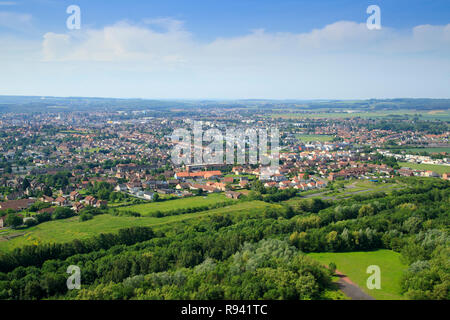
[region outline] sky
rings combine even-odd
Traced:
[[[333,1],[277,0],[183,0],[127,0],[20,0],[0,1],[0,95],[73,96],[164,99],[320,99],[419,98],[450,98],[450,0],[398,0],[376,1],[346,0]],[[68,30],[66,22],[71,15],[65,11],[71,4],[80,7],[80,29]],[[380,9],[381,29],[370,30],[366,22],[371,15],[366,11],[369,5],[377,5]]]

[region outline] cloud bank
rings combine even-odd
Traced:
[[[19,74],[14,77],[19,82],[21,77],[35,79],[35,90],[41,92],[51,89],[54,95],[81,95],[162,98],[334,98],[450,97],[450,24],[442,26],[421,25],[408,30],[397,30],[389,28],[378,30],[368,30],[365,24],[348,21],[340,21],[306,33],[270,33],[262,29],[249,32],[239,37],[219,38],[209,42],[200,41],[186,29],[181,21],[166,18],[162,19],[149,19],[140,24],[124,21],[98,29],[89,28],[63,33],[46,32],[39,44],[32,56],[28,54],[22,57],[35,72],[27,72],[23,63],[19,68]],[[4,73],[0,78],[0,85],[6,82]],[[21,56],[16,56],[19,65]],[[63,78],[65,82],[56,81]]]

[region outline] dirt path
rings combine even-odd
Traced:
[[[376,299],[367,294],[363,291],[345,275],[339,271],[336,270],[336,275],[340,278],[337,282],[339,288],[345,295],[349,297],[353,300],[374,300]]]

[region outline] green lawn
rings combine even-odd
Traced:
[[[407,162],[400,162],[398,163],[400,167],[408,167],[412,169],[423,170],[430,170],[440,174],[446,173],[450,172],[450,166],[441,165],[425,164],[419,164]]]
[[[88,238],[100,233],[106,233],[115,232],[121,229],[134,226],[150,226],[156,229],[169,224],[180,222],[215,214],[229,214],[245,212],[251,214],[260,214],[266,206],[270,206],[270,204],[260,201],[253,201],[249,202],[242,202],[231,206],[200,212],[159,218],[149,217],[120,217],[107,214],[96,216],[91,220],[80,222],[77,216],[69,219],[52,221],[40,224],[25,230],[18,230],[10,233],[24,234],[8,241],[0,241],[0,252],[10,250],[25,245],[54,242],[67,242],[76,239],[81,239]]]
[[[118,210],[125,211],[132,211],[137,212],[144,216],[157,211],[163,212],[177,209],[186,208],[190,208],[209,205],[229,201],[233,201],[225,196],[223,193],[215,193],[205,196],[201,196],[170,200],[127,206],[118,208]]]
[[[405,151],[410,152],[418,153],[422,152],[435,153],[439,153],[443,152],[450,153],[450,147],[432,147],[428,148],[413,148],[405,149]]]
[[[306,134],[299,134],[295,137],[299,140],[304,142],[317,141],[321,142],[332,141],[333,137],[333,136],[328,135],[324,135]]]
[[[400,260],[400,254],[390,250],[376,250],[378,251],[362,252],[330,253],[310,253],[307,255],[327,266],[331,261],[337,265],[337,269],[346,275],[364,291],[378,300],[394,300],[405,299],[400,292],[400,279],[403,272],[407,267]],[[371,265],[376,265],[380,267],[381,275],[381,289],[367,289],[366,282],[370,274],[366,273],[367,267]]]

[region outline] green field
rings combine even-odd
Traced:
[[[416,153],[425,152],[432,154],[430,153],[439,153],[443,152],[450,153],[450,147],[431,147],[429,148],[413,148],[405,149],[406,152],[412,152]]]
[[[400,260],[400,254],[390,250],[376,250],[378,251],[362,252],[330,253],[311,253],[307,255],[327,266],[332,261],[337,265],[337,269],[346,275],[365,292],[378,300],[392,300],[405,299],[400,292],[400,279],[403,272],[407,268]],[[376,265],[380,267],[381,275],[381,289],[375,289],[371,290],[366,287],[366,282],[370,274],[366,274],[367,266]]]
[[[180,222],[209,215],[216,214],[238,213],[244,211],[250,214],[260,214],[263,208],[271,205],[261,201],[252,201],[250,202],[242,202],[231,206],[200,212],[159,218],[149,217],[124,217],[114,216],[107,214],[96,216],[91,220],[80,222],[78,217],[62,220],[57,220],[43,223],[25,230],[19,230],[11,233],[24,234],[8,241],[0,240],[0,251],[7,251],[25,245],[31,245],[40,243],[59,242],[67,242],[76,239],[83,239],[88,238],[100,233],[106,233],[115,232],[121,229],[134,226],[151,226],[157,228],[168,224]]]
[[[332,112],[328,112],[324,110],[319,110],[305,109],[300,112],[276,112],[268,116],[272,118],[293,119],[303,119],[307,118],[312,119],[338,119],[359,117],[364,119],[385,118],[413,118],[417,117],[421,120],[433,120],[450,121],[450,111],[446,110],[432,110],[428,111],[407,109],[378,111],[361,111],[355,110],[350,112],[344,111]]]
[[[148,203],[136,205],[121,207],[117,209],[120,211],[131,211],[139,213],[144,216],[145,216],[157,211],[163,212],[168,211],[185,208],[190,208],[202,206],[205,206],[228,201],[233,201],[225,196],[223,193],[214,193],[206,196],[191,197],[179,199]]]
[[[332,141],[333,137],[333,136],[328,135],[324,135],[306,134],[299,134],[295,136],[299,140],[303,142],[315,141],[324,142],[328,141]]]
[[[407,162],[399,162],[399,166],[402,167],[407,167],[412,169],[423,170],[430,170],[440,174],[446,173],[450,172],[450,166],[441,165],[425,164],[419,164]]]

